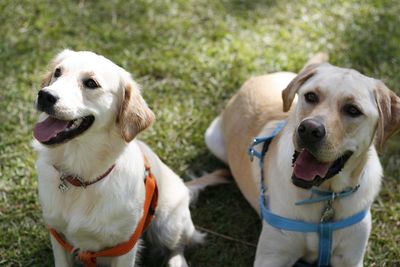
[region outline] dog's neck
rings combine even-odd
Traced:
[[[48,160],[49,164],[53,165],[58,171],[68,175],[79,176],[83,181],[88,182],[92,181],[107,171],[112,165],[117,163],[117,158],[123,151],[127,145],[120,135],[118,131],[114,129],[110,129],[109,131],[100,132],[99,130],[96,134],[87,135],[83,135],[64,144],[52,147],[42,146],[44,150],[47,150]]]

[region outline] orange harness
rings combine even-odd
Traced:
[[[143,215],[136,229],[128,241],[119,244],[113,247],[109,248],[96,252],[81,252],[74,249],[74,247],[67,243],[55,229],[49,228],[51,234],[64,248],[68,252],[73,254],[83,263],[85,267],[96,267],[96,257],[111,257],[120,256],[125,254],[129,252],[135,245],[141,235],[147,228],[152,220],[157,206],[158,194],[157,186],[155,178],[151,171],[150,166],[146,157],[144,157],[145,161],[145,166],[146,176],[144,181],[145,185],[146,193]]]

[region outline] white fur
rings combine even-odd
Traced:
[[[114,246],[128,239],[134,231],[142,215],[145,192],[144,183],[144,155],[148,158],[152,171],[156,177],[159,193],[158,205],[155,216],[147,232],[152,242],[152,246],[163,248],[170,252],[169,266],[183,267],[188,266],[182,253],[186,245],[201,241],[202,235],[196,231],[192,222],[189,209],[189,191],[180,178],[159,159],[152,150],[143,143],[135,140],[129,143],[124,142],[116,119],[122,99],[122,84],[130,83],[138,91],[138,87],[131,79],[128,73],[107,59],[91,52],[77,52],[66,50],[59,54],[53,62],[53,69],[60,66],[63,70],[62,76],[56,79],[52,78],[44,89],[60,98],[56,105],[56,116],[69,120],[91,114],[95,116],[95,122],[86,132],[61,145],[45,146],[34,139],[33,144],[38,156],[36,166],[39,183],[39,196],[45,222],[64,236],[69,243],[82,251],[95,251]],[[108,176],[96,183],[85,188],[75,187],[69,184],[69,191],[61,192],[58,188],[60,181],[60,173],[55,167],[69,174],[78,175],[87,181],[93,180],[107,170],[115,162],[115,167]],[[138,245],[128,253],[120,257],[98,259],[99,262],[121,267],[134,266]],[[72,257],[51,237],[56,267],[72,265]],[[92,90],[83,88],[79,81],[86,75],[94,76],[102,88]],[[48,116],[41,114],[42,119]]]
[[[225,146],[223,137],[222,120],[221,116],[217,116],[212,122],[208,128],[205,133],[205,142],[208,148],[217,158],[226,163],[227,163],[227,158],[225,150]]]

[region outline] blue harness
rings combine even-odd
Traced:
[[[265,196],[266,189],[264,185],[264,157],[268,149],[269,145],[273,139],[285,125],[287,121],[280,121],[270,136],[255,138],[248,151],[249,156],[253,161],[254,156],[258,158],[261,171],[261,177],[260,196],[259,200],[260,204],[261,216],[267,223],[276,228],[289,231],[301,232],[305,233],[314,232],[319,234],[319,252],[317,264],[309,265],[303,261],[297,262],[295,266],[312,266],[325,267],[330,266],[331,251],[332,243],[332,233],[337,230],[342,229],[355,224],[363,220],[369,212],[369,209],[364,210],[350,217],[337,221],[333,222],[333,212],[326,221],[323,217],[320,223],[311,223],[282,217],[273,213],[267,208]],[[301,205],[315,203],[327,200],[330,206],[336,198],[343,198],[349,196],[358,190],[359,185],[355,186],[355,187],[346,189],[341,192],[326,191],[313,188],[311,192],[320,196],[316,198],[310,198],[294,203],[297,205]],[[253,147],[260,144],[263,143],[263,147],[261,152],[257,150]]]

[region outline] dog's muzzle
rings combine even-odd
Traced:
[[[318,186],[327,180],[333,177],[339,173],[344,167],[346,163],[354,152],[349,151],[345,152],[342,156],[331,162],[321,162],[316,158],[307,150],[303,149],[301,152],[295,151],[293,157],[293,168],[292,181],[296,186],[307,189],[313,186]]]

